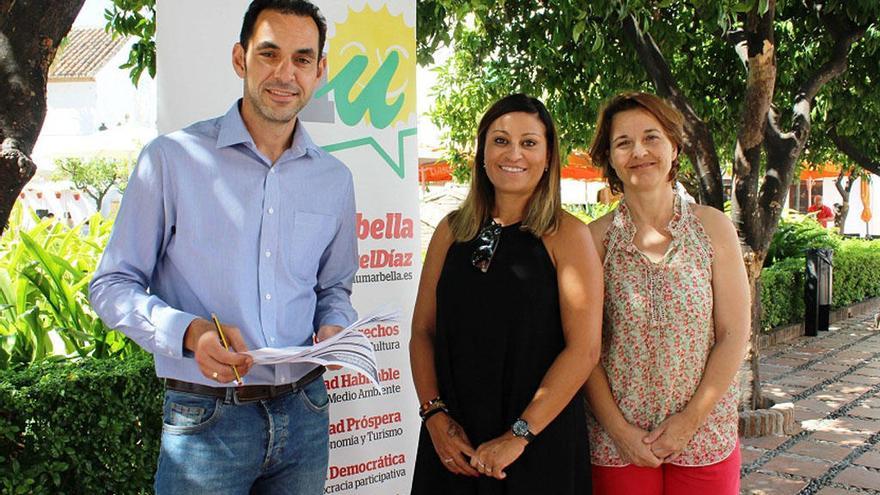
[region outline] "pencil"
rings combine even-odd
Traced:
[[[226,350],[229,350],[229,345],[227,339],[226,339],[219,321],[216,315],[212,312],[211,316],[222,342]],[[231,365],[237,380],[238,385],[243,385],[242,379],[235,365]]]

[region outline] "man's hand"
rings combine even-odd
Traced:
[[[229,383],[236,379],[232,366],[236,366],[240,376],[245,376],[253,364],[252,357],[240,353],[248,350],[240,331],[237,327],[226,325],[221,325],[224,334],[230,346],[229,352],[224,348],[213,322],[198,317],[190,323],[184,335],[183,343],[185,348],[194,352],[196,361],[203,375],[220,383]]]
[[[343,330],[343,327],[336,325],[322,325],[318,330],[315,336],[314,341],[316,344],[333,336],[337,334]],[[327,366],[327,370],[337,370],[341,369],[341,366],[336,365]]]

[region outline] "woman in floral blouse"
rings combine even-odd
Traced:
[[[589,225],[605,269],[605,308],[602,357],[585,385],[591,408],[589,423],[594,494],[736,494],[739,490],[740,453],[737,438],[738,414],[735,375],[743,358],[750,328],[750,305],[747,278],[734,225],[720,210],[686,202],[674,190],[683,138],[682,115],[659,97],[644,93],[625,93],[612,97],[600,115],[590,153],[594,163],[602,166],[612,191],[624,194],[618,208]]]

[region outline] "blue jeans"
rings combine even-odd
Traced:
[[[271,400],[238,403],[229,392],[226,400],[207,396],[166,390],[163,411],[163,430],[155,486],[157,495],[174,494],[266,494],[317,495],[323,493],[329,459],[329,401],[323,379],[317,378],[298,391]]]

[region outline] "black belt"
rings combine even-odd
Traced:
[[[246,402],[272,399],[298,390],[321,376],[326,369],[322,366],[318,366],[295,382],[278,386],[266,385],[245,385],[232,388],[239,402]],[[228,387],[214,387],[166,378],[165,383],[166,389],[176,391],[226,399]]]

